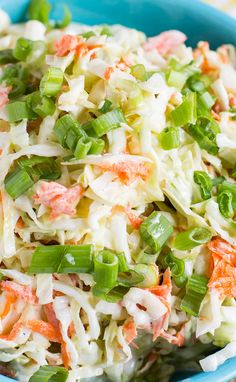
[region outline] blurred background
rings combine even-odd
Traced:
[[[236,0],[206,0],[204,1],[211,5],[212,5],[230,14],[231,16],[236,18]]]

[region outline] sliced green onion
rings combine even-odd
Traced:
[[[168,220],[165,216],[158,212],[154,211],[140,226],[140,233],[141,237],[145,243],[151,247],[154,251],[159,252],[162,247],[169,238],[173,232],[173,228]]]
[[[194,171],[194,181],[198,186],[199,184],[202,199],[205,200],[209,199],[211,196],[212,185],[212,181],[208,174],[206,172],[202,171]]]
[[[94,261],[94,269],[95,275],[94,277],[96,282],[99,287],[106,288],[112,288],[117,284],[118,270],[118,259],[116,255],[110,251],[106,250],[102,250],[104,251],[101,251],[95,256]]]
[[[6,191],[11,197],[15,199],[17,198],[24,193],[31,187],[32,187],[34,183],[29,174],[25,170],[18,168],[11,172],[7,175],[4,181]]]
[[[5,277],[0,271],[0,281],[1,281],[6,279],[6,275]]]
[[[171,112],[171,117],[176,127],[180,127],[190,123],[190,124],[194,124],[196,121],[197,116],[196,105],[196,93],[192,92],[189,92],[186,96],[182,103],[175,109]]]
[[[211,179],[212,185],[213,187],[217,186],[221,184],[225,181],[225,177],[224,176],[220,176],[218,177],[213,178],[215,179]]]
[[[82,137],[78,140],[76,147],[75,148],[74,155],[76,159],[81,159],[85,157],[89,152],[91,148],[92,144],[90,138]]]
[[[178,60],[175,58],[173,57],[172,56],[168,62],[168,68],[172,69],[173,70],[179,71],[182,70],[182,66]]]
[[[105,141],[103,139],[95,138],[89,138],[91,143],[91,146],[89,150],[89,155],[97,155],[101,154],[104,150],[105,146]]]
[[[36,116],[34,112],[29,108],[26,101],[14,101],[16,102],[12,102],[6,105],[6,110],[8,114],[8,121],[12,123],[12,122],[16,122],[25,119],[32,119],[36,118]]]
[[[55,96],[60,92],[63,81],[63,73],[61,69],[59,68],[54,67],[50,67],[41,80],[40,85],[40,91],[42,95],[50,97]]]
[[[211,232],[206,228],[202,227],[196,227],[180,233],[176,235],[173,245],[174,248],[180,250],[190,250],[199,245],[209,242],[212,236]]]
[[[125,272],[119,272],[118,277],[118,284],[125,287],[131,287],[139,284],[144,281],[144,276],[140,273],[137,272],[137,271],[130,269],[129,271]]]
[[[64,5],[63,4],[64,13],[64,17],[62,21],[57,21],[55,24],[55,28],[63,29],[69,25],[71,21],[72,17],[71,11],[70,10],[68,6]]]
[[[209,110],[210,109],[211,109],[213,105],[214,105],[216,100],[215,97],[214,97],[208,92],[206,91],[198,97],[198,100],[202,106],[203,107],[204,107]]]
[[[49,115],[53,115],[55,111],[55,103],[49,98],[40,94],[40,92],[35,92],[27,96],[28,105],[32,108],[33,111],[41,117],[43,118]]]
[[[179,138],[179,128],[175,127],[166,127],[159,135],[159,139],[161,146],[164,150],[170,150],[178,147],[180,143]]]
[[[99,298],[108,302],[114,303],[122,300],[124,296],[129,290],[129,288],[121,286],[118,286],[111,289],[109,288],[103,288],[96,284],[92,289],[92,292],[94,296]]]
[[[62,367],[56,366],[40,366],[39,370],[32,375],[29,380],[29,382],[66,382],[67,379],[69,374],[68,370]]]
[[[232,170],[232,177],[236,178],[236,166],[235,164]]]
[[[70,114],[65,114],[65,115],[58,119],[55,124],[54,128],[54,132],[59,143],[65,148],[69,148],[72,150],[74,149],[77,143],[78,139],[78,137],[81,137],[82,131],[82,129],[80,129],[80,125],[78,121],[73,118]]]
[[[223,181],[217,188],[217,195],[219,196],[222,192],[229,191],[232,195],[232,206],[234,211],[236,211],[236,183],[232,183],[227,181]]]
[[[33,47],[32,41],[22,37],[21,37],[17,40],[15,48],[13,50],[13,55],[17,60],[22,61],[26,61],[27,57],[28,57],[32,50],[32,45]]]
[[[105,100],[103,106],[99,109],[97,110],[101,113],[104,114],[108,112],[109,111],[110,111],[112,104],[112,102],[110,100],[106,99]]]
[[[50,245],[48,246],[38,246],[34,252],[28,272],[29,274],[52,273],[86,273],[91,272],[93,263],[92,261],[93,253],[93,245],[75,245],[71,246],[67,245]]]
[[[82,38],[83,37],[86,39],[88,39],[93,36],[96,36],[95,32],[91,31],[87,31],[89,32],[85,32],[82,34]]]
[[[15,57],[13,55],[13,49],[2,49],[4,50],[0,50],[0,65],[3,65],[16,62],[17,61]]]
[[[180,259],[174,256],[175,255],[171,252],[170,252],[166,254],[162,253],[158,258],[158,263],[160,263],[164,269],[170,268],[172,277],[176,285],[180,288],[181,288],[185,285],[187,281],[187,277],[185,271],[185,263],[183,259]]]
[[[189,279],[187,283],[186,289],[186,293],[181,303],[181,309],[193,316],[197,317],[199,313],[200,308],[202,301],[205,296],[207,292],[208,287],[207,289],[208,280],[206,277],[198,275],[192,275]]]
[[[151,250],[151,248],[147,246],[142,250],[139,253],[135,258],[135,262],[137,263],[146,264],[151,264],[156,263],[157,257],[158,257],[158,253],[155,253],[155,252]]]
[[[137,64],[133,66],[131,66],[131,74],[138,80],[143,82],[147,80],[147,73],[144,65],[142,64]]]
[[[6,79],[10,79],[18,77],[19,70],[19,66],[15,64],[10,64],[6,66],[2,69],[2,71],[1,82]]]
[[[187,84],[188,86],[192,91],[201,93],[202,92],[205,90],[205,84],[201,81],[198,79],[197,79],[193,76],[194,77],[190,77]]]
[[[61,171],[59,166],[54,158],[48,157],[35,156],[31,156],[31,158],[23,158],[19,160],[18,159],[18,163],[19,167],[27,171],[29,175],[31,175],[36,183],[39,179],[56,180],[61,177]]]
[[[106,24],[102,29],[100,33],[100,35],[107,35],[109,38],[109,36],[113,36],[113,34],[112,34],[110,29]]]
[[[84,126],[85,130],[86,131],[90,132],[91,131],[96,137],[100,137],[102,136],[111,130],[118,128],[119,128],[121,123],[126,123],[126,121],[123,113],[120,108],[117,108],[113,110],[102,115],[91,121]]]
[[[49,21],[49,15],[51,10],[51,6],[49,2],[46,0],[31,0],[28,11],[30,20],[31,19],[37,20],[39,21],[46,25],[48,25]]]
[[[186,74],[183,72],[172,70],[171,70],[168,76],[167,82],[169,86],[172,86],[180,90],[183,88],[186,82],[187,78]]]
[[[234,211],[232,203],[233,203],[233,197],[232,193],[228,190],[223,190],[225,191],[220,192],[217,197],[217,201],[221,214],[226,218],[232,218],[234,215]]]
[[[146,288],[150,288],[156,286],[158,283],[159,279],[159,275],[157,271],[157,267],[153,264],[138,264],[134,266],[134,269],[139,275],[143,277],[143,281],[142,279],[138,284],[135,284],[139,286],[138,287]]]
[[[129,269],[126,258],[124,253],[119,253],[121,254],[117,254],[118,261],[119,267],[119,272],[125,272],[129,271]]]
[[[216,143],[216,136],[220,131],[218,124],[211,118],[209,117],[203,116],[205,117],[200,117],[197,122],[196,125],[190,125],[188,130],[190,135],[194,138],[202,149],[204,149],[211,154],[216,155],[218,151],[218,147]]]
[[[26,90],[26,86],[24,82],[21,79],[17,78],[7,78],[9,79],[5,80],[5,84],[8,86],[11,86],[12,88],[9,94],[9,99],[11,100],[15,98],[19,97],[25,94]]]

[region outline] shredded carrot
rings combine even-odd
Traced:
[[[211,113],[213,117],[216,121],[221,121],[221,119],[220,115],[213,110],[211,110]]]
[[[77,57],[82,57],[86,54],[91,50],[102,47],[102,45],[100,44],[92,45],[88,45],[85,41],[81,36],[76,36],[67,34],[67,35],[62,36],[62,38],[58,41],[55,44],[56,55],[59,57],[63,57],[67,55],[72,51],[74,51]]]
[[[213,269],[208,285],[209,288],[215,289],[219,292],[221,299],[227,296],[236,298],[236,247],[227,242],[219,237],[213,239],[208,245],[209,250],[211,251],[213,262]]]
[[[123,326],[123,330],[124,336],[125,339],[128,344],[132,343],[135,338],[137,337],[137,329],[135,324],[133,320],[129,319],[130,320],[126,320]]]
[[[234,95],[230,94],[229,99],[229,103],[231,107],[236,107],[236,97]]]
[[[112,209],[112,213],[117,213],[121,212],[126,214],[132,227],[135,229],[139,229],[140,226],[143,221],[143,219],[139,217],[133,212],[129,206],[125,207],[120,205],[114,205]]]
[[[128,161],[126,162],[122,161],[120,162],[111,164],[107,163],[98,164],[99,167],[106,171],[109,171],[115,173],[120,179],[123,183],[127,184],[127,185],[131,183],[135,180],[140,179],[144,181],[146,181],[150,174],[151,170],[150,164],[145,162],[139,163],[132,161]]]
[[[155,321],[153,321],[152,325],[153,341],[153,342],[160,336],[162,331],[163,331],[163,326],[167,316],[167,314],[164,315],[157,320]]]
[[[235,267],[236,267],[236,246],[233,245],[229,243],[223,239],[219,237],[215,237],[208,243],[208,247],[212,254],[216,254],[226,262]]]
[[[104,79],[108,81],[109,80],[111,75],[114,71],[114,69],[111,65],[110,67],[107,67],[104,73]]]
[[[0,314],[0,318],[3,319],[7,316],[10,311],[11,307],[16,301],[17,300],[16,296],[13,295],[9,293],[9,294],[6,295],[6,300],[2,313]]]
[[[70,52],[76,49],[78,45],[79,41],[78,37],[71,35],[67,35],[69,34],[62,36],[62,38],[58,41],[55,43],[56,55],[60,57],[62,57],[66,55]]]
[[[68,331],[68,336],[71,338],[75,333],[75,326],[73,320],[69,326]]]
[[[0,108],[1,108],[6,105],[9,101],[9,100],[8,96],[12,88],[11,86],[7,87],[2,85],[0,85]]]
[[[55,312],[53,308],[53,304],[49,302],[49,304],[44,305],[44,311],[46,315],[48,321],[53,327],[56,331],[57,332],[60,339],[61,347],[61,354],[64,366],[68,368],[70,364],[70,356],[66,348],[66,344],[63,339],[61,334],[61,330],[60,323],[56,316]],[[69,338],[73,334],[75,330],[74,327],[74,323],[72,322],[69,327],[68,332]]]
[[[76,211],[75,206],[79,201],[82,197],[83,189],[79,184],[70,188],[67,188],[58,183],[54,182],[42,182],[38,191],[33,197],[35,204],[41,204],[51,208],[51,212],[50,216],[53,220],[62,214],[70,215],[71,216],[75,215]]]
[[[172,288],[171,279],[171,273],[169,267],[165,272],[163,276],[163,281],[162,285],[157,285],[153,287],[146,289],[148,290],[152,293],[159,297],[161,297],[164,299],[166,299],[170,297]],[[168,311],[170,308],[168,304],[168,306]]]
[[[14,324],[12,329],[9,334],[5,335],[0,335],[0,338],[9,341],[14,341],[16,338],[20,333],[24,326],[20,319],[19,321],[18,321]]]
[[[45,337],[50,341],[52,342],[56,342],[60,343],[62,340],[60,332],[58,331],[56,327],[55,327],[51,324],[45,321],[41,320],[30,320],[26,322],[25,327],[44,336]]]
[[[230,62],[227,47],[226,45],[222,45],[222,46],[218,48],[217,52],[220,59],[223,64],[228,64]]]
[[[18,221],[17,219],[16,227],[20,229],[24,228],[25,226],[25,224],[22,218],[23,217],[19,217]]]
[[[45,305],[44,304],[43,308],[47,318],[47,321],[55,328],[59,331],[60,331],[60,323],[56,316],[53,306],[53,303],[49,303]]]
[[[61,346],[61,354],[64,366],[64,367],[68,369],[70,365],[71,359],[69,352],[67,350],[66,344],[62,339]]]
[[[181,32],[176,30],[171,30],[163,32],[162,33],[154,37],[148,39],[144,44],[144,48],[146,51],[150,51],[154,49],[156,49],[161,55],[165,55],[171,52],[176,48],[185,42],[187,38],[187,36]]]
[[[178,346],[179,347],[183,346],[185,341],[184,336],[184,326],[183,326],[180,331],[178,331],[176,335],[172,335],[168,333],[164,332],[159,335],[164,338],[169,342],[173,344]]]
[[[19,298],[22,299],[27,302],[34,305],[38,304],[38,299],[34,290],[29,286],[24,286],[12,281],[7,281],[1,281],[0,284],[0,288],[13,294]]]

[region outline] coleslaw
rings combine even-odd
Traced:
[[[9,16],[0,10],[0,289],[0,372],[21,382],[131,381],[168,381],[177,372],[213,371],[227,359],[236,356],[236,161],[236,50],[232,45],[223,45],[213,52],[207,42],[200,42],[195,49],[186,46],[187,35],[173,29],[148,39],[142,32],[119,25],[88,26],[72,23],[69,10],[65,7],[65,18],[58,22],[50,22],[50,4],[45,0],[32,0],[29,9],[29,21],[21,24],[11,24]]]

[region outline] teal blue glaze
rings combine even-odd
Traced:
[[[62,17],[62,4],[68,3],[72,11],[74,20],[89,24],[104,23],[119,23],[142,30],[149,35],[154,35],[163,30],[170,29],[180,29],[189,36],[189,43],[195,45],[198,40],[208,40],[212,47],[225,43],[236,43],[235,21],[226,15],[196,0],[98,0],[52,0],[51,2],[56,5],[53,13],[53,17]],[[24,19],[26,13],[28,0],[0,0],[0,6],[9,12],[14,22]]]
[[[149,36],[155,35],[161,31],[168,29],[180,29],[188,35],[188,43],[193,46],[200,40],[208,40],[213,48],[225,43],[232,43],[236,45],[236,22],[231,18],[208,6],[203,4],[196,0],[68,0],[54,0],[50,2],[55,5],[53,13],[53,18],[62,18],[62,10],[61,5],[67,3],[70,7],[74,20],[91,25],[95,24],[104,23],[110,24],[119,23],[142,30]],[[229,360],[216,371],[212,373],[199,373],[186,379],[182,379],[182,382],[225,382],[229,381],[236,376],[236,359]],[[0,7],[6,10],[10,15],[13,22],[18,22],[25,19],[27,8],[28,0],[0,0]],[[12,382],[12,380],[6,377],[0,376],[0,382]]]

